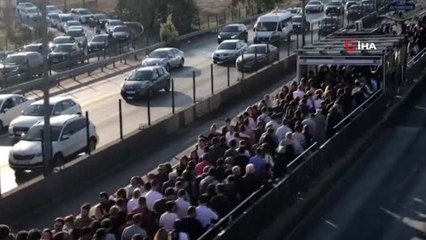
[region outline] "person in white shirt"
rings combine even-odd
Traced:
[[[235,130],[235,126],[231,125],[230,127],[229,125],[229,131],[225,134],[225,138],[226,138],[228,145],[230,141],[234,139],[236,139],[235,134],[236,133]]]
[[[207,195],[203,194],[199,197],[199,205],[196,209],[196,217],[197,219],[201,224],[204,229],[206,229],[211,225],[215,223],[219,218],[217,214],[207,206],[208,202],[208,198]]]
[[[170,201],[166,203],[166,207],[167,211],[160,216],[159,222],[159,226],[162,227],[168,231],[173,231],[174,229],[174,225],[175,221],[179,219],[178,215],[174,212],[175,210],[175,203],[172,201]]]
[[[293,96],[294,100],[296,98],[302,99],[304,96],[305,94],[304,87],[301,83],[296,91],[293,92]]]
[[[133,211],[134,209],[138,208],[139,204],[138,203],[139,199],[141,196],[141,189],[139,188],[137,188],[133,190],[133,193],[132,198],[128,201],[127,206],[127,212],[129,213]]]
[[[266,123],[265,128],[266,129],[270,128],[268,127],[272,127],[272,128],[274,131],[275,133],[276,131],[280,126],[281,125],[276,122],[277,118],[276,116],[273,116],[271,120],[270,121]]]
[[[286,134],[289,132],[292,132],[292,130],[287,126],[288,122],[287,118],[282,120],[282,125],[279,127],[278,128],[275,134],[276,134],[278,142],[280,142],[286,138]]]
[[[175,201],[176,207],[176,212],[178,216],[180,219],[186,217],[187,213],[187,209],[192,205],[187,201],[185,199],[186,193],[184,189],[180,189],[177,194],[177,198],[178,197]]]
[[[150,211],[154,211],[153,207],[155,202],[158,200],[163,198],[163,195],[159,192],[160,187],[159,182],[155,179],[154,178],[151,182],[151,190],[147,192],[145,196],[147,205],[147,207]]]

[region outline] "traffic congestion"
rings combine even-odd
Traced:
[[[344,117],[379,89],[378,75],[362,83],[357,79],[365,79],[364,72],[356,68],[351,68],[354,73],[349,81],[356,82],[353,89],[331,89],[322,84],[316,86],[306,78],[299,86],[295,81],[291,86],[284,86],[274,99],[277,103],[273,105],[271,99],[264,97],[255,114],[252,106],[232,124],[230,119],[225,120],[226,127],[220,131],[213,124],[209,137],[200,136],[196,147],[186,161],[180,158],[181,171],[172,169],[167,165],[160,165],[158,176],[146,181],[132,177],[130,189],[120,189],[116,194],[99,193],[100,202],[94,206],[85,204],[81,206],[79,218],[84,217],[88,224],[77,225],[73,215],[54,219],[54,230],[47,229],[53,238],[53,231],[62,232],[62,236],[73,239],[98,237],[102,239],[107,234],[96,230],[114,228],[114,238],[133,239],[127,232],[139,226],[139,236],[154,239],[160,230],[188,232],[185,239],[197,239],[216,222],[268,180],[284,174],[271,155],[270,165],[259,168],[260,160],[267,161],[264,156],[269,151],[264,144],[272,144],[278,149],[288,149],[288,141],[293,141],[288,133],[281,135],[282,144],[274,145],[268,137],[283,126],[291,132],[323,141],[334,134],[333,126],[339,121],[327,118],[331,123],[320,132],[313,132],[308,123],[314,113]],[[150,52],[129,71],[99,83],[50,97],[50,121],[52,136],[52,164],[55,168],[55,172],[60,173],[66,163],[84,154],[88,154],[116,139],[111,132],[111,119],[115,114],[104,114],[117,102],[123,100],[132,126],[132,132],[136,124],[140,130],[140,109],[147,108],[150,122],[150,104],[162,111],[170,111],[163,103],[170,92],[181,91],[181,107],[189,101],[197,69],[202,75],[211,73],[211,89],[213,95],[213,69],[219,69],[221,76],[229,75],[230,68],[234,69],[235,81],[240,81],[247,74],[252,74],[280,60],[284,50],[290,55],[290,47],[298,48],[301,33],[307,33],[307,39],[317,37],[328,35],[376,9],[375,2],[370,0],[354,1],[333,0],[327,3],[316,0],[312,0],[305,5],[306,21],[304,26],[302,8],[275,9],[258,17],[253,26],[236,23],[227,24],[213,35],[194,43],[175,47],[159,47]],[[66,13],[51,4],[47,8],[50,27],[55,28],[64,34],[51,39],[49,51],[45,57],[40,43],[25,45],[20,52],[8,54],[3,61],[3,74],[18,75],[27,74],[30,79],[42,76],[43,57],[47,59],[50,66],[66,63],[68,67],[85,63],[88,54],[106,50],[116,43],[127,44],[134,39],[134,34],[122,20],[100,13],[95,14],[84,8],[75,8]],[[0,165],[0,173],[12,169],[17,179],[45,168],[42,148],[45,107],[36,95],[0,94],[0,128],[7,130],[7,167]],[[224,180],[237,175],[251,175],[245,178],[247,186],[235,190],[235,199],[225,205],[212,203],[214,196],[234,196],[224,188],[235,180]],[[331,91],[340,96],[356,91],[365,99],[349,106],[345,114],[334,106],[339,100],[328,95]],[[295,107],[289,116],[295,124],[299,120],[306,123],[289,127],[288,122],[278,121],[272,109],[279,101],[282,108]],[[37,7],[25,2],[17,5],[20,18],[35,19],[41,16]],[[173,220],[189,218],[202,223],[198,229],[184,230]],[[293,155],[285,161],[290,161],[311,146],[303,140],[299,146],[293,145]],[[225,153],[231,150],[244,159],[245,163],[231,163]],[[153,223],[143,225],[141,212],[151,212]],[[195,186],[177,186],[177,178],[182,181],[196,182],[195,176],[201,177]],[[320,68],[343,77],[345,68]],[[174,215],[178,204],[185,204],[187,210]],[[94,28],[96,33],[89,37],[87,27]],[[299,105],[306,105],[308,110],[301,114]],[[222,154],[207,156],[219,148]],[[194,179],[188,178],[190,170],[195,171]],[[251,121],[260,126],[258,136],[253,137],[258,128]],[[0,232],[12,232],[1,225]],[[111,220],[115,215],[119,221],[112,225]],[[210,82],[206,81],[202,88],[208,89]],[[94,230],[93,222],[99,222],[99,227]],[[223,76],[220,85],[226,85],[226,80]],[[318,76],[312,73],[309,77],[315,80]],[[61,230],[57,230],[56,224],[62,224]],[[261,144],[262,148],[250,148]],[[308,97],[314,103],[307,103]],[[309,105],[313,114],[309,114]]]

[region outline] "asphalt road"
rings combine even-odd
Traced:
[[[345,179],[329,193],[312,213],[307,219],[288,240],[303,240],[307,239],[322,240],[331,240],[344,239],[348,240],[369,239],[381,240],[425,239],[426,233],[426,191],[424,185],[426,181],[426,164],[424,154],[424,148],[426,144],[426,94],[423,94],[422,98],[412,106],[408,114],[400,117],[396,124],[385,129],[371,145],[370,149],[361,156],[361,161],[366,163],[354,167]]]
[[[96,83],[85,86],[68,92],[65,95],[73,96],[82,106],[84,111],[88,111],[91,119],[96,126],[100,137],[100,141],[98,146],[102,146],[110,142],[119,138],[119,119],[118,104],[120,87],[125,77],[129,75],[130,71]],[[185,43],[181,48],[185,53],[185,68],[172,71],[172,75],[175,82],[175,101],[176,111],[193,103],[193,93],[192,74],[194,70],[196,74],[196,99],[204,98],[211,95],[211,85],[210,70],[212,62],[211,55],[217,45],[216,36],[212,34],[190,42]],[[146,102],[139,102],[128,104],[123,101],[122,116],[123,114],[123,133],[127,134],[147,125],[148,123]],[[152,122],[171,113],[171,93],[159,92],[151,102],[151,120]],[[17,185],[13,170],[8,167],[8,161],[7,157],[0,157],[0,171],[1,191],[6,192],[16,187]],[[214,65],[214,91],[216,92],[227,86],[227,68],[222,66]],[[4,152],[3,156],[8,156],[7,152],[10,150],[11,143],[6,133],[0,136],[0,146],[5,146],[0,152]],[[233,66],[230,70],[230,84],[235,83],[237,79],[244,77]],[[314,22],[320,20],[325,15],[321,14],[308,14],[307,21]],[[287,43],[284,43],[281,48],[280,58],[285,58],[288,54]],[[296,36],[293,36],[290,46],[292,50],[297,47]],[[311,37],[308,33],[305,40],[308,45],[311,41]],[[253,39],[253,32],[249,31],[249,39]],[[314,42],[318,40],[318,35],[313,35]],[[18,179],[18,184],[28,179]],[[28,174],[28,178],[32,177],[36,173]],[[301,38],[299,35],[299,48],[301,45]]]

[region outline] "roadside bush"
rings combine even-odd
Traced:
[[[160,40],[165,42],[170,46],[174,46],[178,43],[177,39],[179,35],[178,31],[177,31],[175,26],[172,20],[172,15],[170,14],[167,18],[166,22],[162,23],[161,22],[160,33]]]

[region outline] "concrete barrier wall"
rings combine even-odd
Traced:
[[[20,226],[12,217],[16,215],[31,216],[32,211],[39,211],[45,208],[48,212],[49,205],[58,204],[80,191],[81,187],[95,182],[115,171],[122,166],[131,164],[139,159],[131,157],[137,154],[148,154],[155,151],[170,139],[170,135],[185,127],[209,113],[219,109],[224,104],[230,104],[241,95],[246,95],[263,89],[273,82],[279,81],[283,75],[294,73],[296,62],[296,54],[291,56],[259,71],[258,73],[248,77],[208,98],[202,100],[191,106],[179,111],[175,114],[166,116],[154,122],[152,126],[125,136],[123,140],[118,140],[98,150],[91,156],[84,156],[68,164],[66,168],[60,173],[51,175],[45,178],[40,177],[5,194],[0,201],[0,223],[5,222],[13,226]],[[122,159],[131,159],[126,162]],[[282,66],[288,66],[285,70]]]

